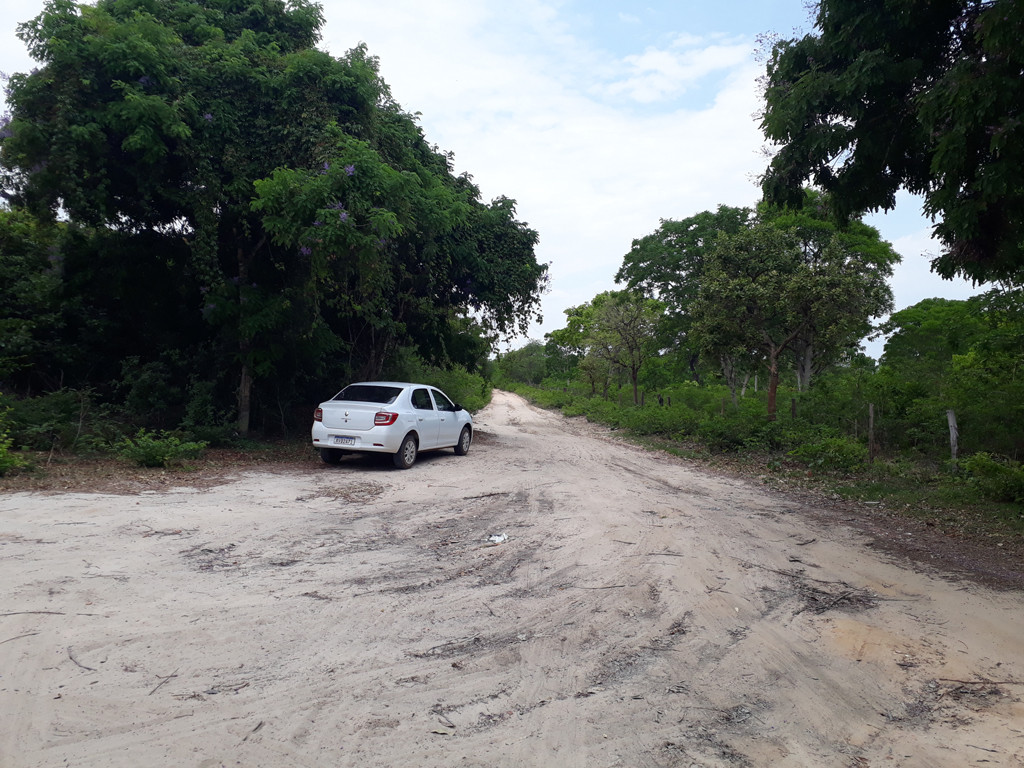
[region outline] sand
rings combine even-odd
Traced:
[[[789,498],[747,481],[709,475],[675,458],[624,444],[603,428],[537,410],[512,394],[500,393],[476,419],[478,434],[469,455],[424,454],[408,472],[364,457],[303,470],[241,472],[210,488],[178,487],[127,495],[10,493],[0,495],[0,761],[4,768],[67,766],[836,766],[1024,766],[1024,600],[1018,591],[996,591],[877,552],[861,532],[808,513]]]

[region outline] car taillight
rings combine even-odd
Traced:
[[[323,418],[323,412],[322,408],[316,408],[313,415],[314,421],[318,422],[322,422]]]
[[[393,412],[382,412],[375,413],[374,422],[374,426],[386,426],[394,424],[398,417],[398,414]]]

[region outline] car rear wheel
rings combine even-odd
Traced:
[[[340,463],[343,457],[344,452],[338,449],[328,448],[320,448],[319,450],[322,461],[327,464],[332,465],[336,465]]]
[[[404,439],[399,450],[393,457],[394,466],[401,469],[407,469],[413,466],[416,460],[418,448],[415,437],[410,433]]]
[[[466,425],[461,432],[459,440],[454,449],[456,455],[464,456],[468,453],[472,440],[472,433],[470,428]]]

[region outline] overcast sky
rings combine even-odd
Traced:
[[[757,118],[762,106],[757,81],[764,68],[757,56],[759,36],[770,32],[788,38],[812,30],[805,0],[734,0],[716,3],[651,0],[643,4],[588,0],[322,0],[326,20],[321,47],[337,57],[362,41],[380,61],[381,72],[395,99],[409,112],[418,112],[427,140],[455,154],[456,171],[471,174],[487,200],[502,195],[518,200],[518,217],[539,232],[538,260],[550,264],[551,288],[543,302],[544,324],[532,328],[533,339],[564,325],[563,310],[616,287],[613,278],[633,240],[655,231],[661,219],[681,219],[721,205],[753,206],[761,196],[755,180],[767,164]],[[926,254],[938,252],[916,199],[901,195],[895,212],[868,218],[904,257],[893,282],[897,310],[929,297],[963,298],[981,290],[962,280],[944,281],[931,274]],[[0,15],[0,72],[24,72],[34,66],[14,28],[42,10],[43,0],[1,0]],[[878,344],[867,347],[875,357],[881,352]]]

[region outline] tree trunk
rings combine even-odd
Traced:
[[[721,355],[720,360],[723,376],[730,391],[732,398],[734,408],[738,408],[737,390],[737,376],[734,359],[728,355]]]
[[[702,381],[699,372],[697,368],[697,364],[699,360],[699,353],[692,353],[689,357],[689,367],[694,380],[698,385],[702,385]]]
[[[237,426],[239,434],[243,436],[248,434],[250,426],[250,414],[251,402],[252,378],[250,369],[247,363],[243,361],[241,371],[240,381],[237,395],[238,401],[238,419]]]
[[[805,392],[810,390],[813,366],[814,354],[814,346],[812,340],[808,340],[799,348],[797,356],[797,388],[798,392]]]
[[[949,429],[950,439],[951,461],[952,470],[955,474],[957,470],[958,448],[958,429],[955,411],[950,408],[947,412],[947,420]]]
[[[769,421],[775,421],[777,408],[777,390],[779,381],[777,352],[773,350],[769,357],[769,375],[767,405],[768,417]]]
[[[874,463],[876,450],[874,426],[875,415],[874,410],[874,404],[870,402],[869,407],[868,438],[868,463]]]
[[[239,305],[239,350],[241,362],[241,369],[239,385],[237,394],[238,410],[238,419],[237,426],[239,434],[246,437],[250,427],[251,392],[253,383],[251,369],[249,365],[249,357],[251,350],[251,338],[244,337],[242,329],[243,325],[242,318],[244,310],[244,305]],[[244,249],[240,244],[236,250],[239,284],[244,285],[248,283],[248,263]]]

